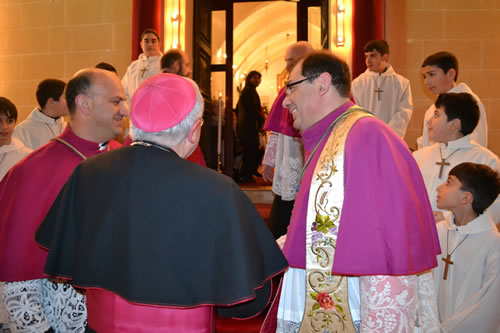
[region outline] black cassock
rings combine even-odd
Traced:
[[[72,284],[83,288],[96,287],[108,290],[131,302],[150,305],[185,307],[213,304],[221,314],[227,316],[248,317],[261,311],[269,300],[270,278],[286,268],[287,263],[270,232],[255,208],[246,196],[230,178],[181,158],[173,152],[167,152],[152,146],[135,145],[114,150],[85,161],[77,167],[60,193],[35,236],[38,243],[49,250],[45,271],[48,275],[72,279]],[[250,301],[231,307],[226,307],[244,300]]]

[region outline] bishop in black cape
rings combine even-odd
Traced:
[[[147,305],[186,308],[212,304],[222,316],[249,317],[263,310],[269,299],[271,277],[286,269],[287,263],[267,227],[250,201],[230,178],[181,158],[174,152],[156,144],[124,147],[87,160],[76,168],[36,233],[36,241],[49,252],[44,272],[52,276],[70,279],[73,285],[83,288],[100,288],[116,294],[129,302]]]

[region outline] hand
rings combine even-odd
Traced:
[[[279,238],[276,241],[278,245],[281,248],[279,249],[283,249],[284,245],[286,241],[286,235],[287,234],[283,235]]]
[[[274,171],[272,167],[268,165],[264,164],[262,166],[262,175],[264,180],[268,182],[272,182],[273,180],[274,175]]]
[[[436,223],[445,219],[445,218],[442,212],[440,211],[433,211],[434,218]]]

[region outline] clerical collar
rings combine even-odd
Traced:
[[[153,142],[141,140],[137,140],[132,142],[131,146],[140,145],[148,147],[154,147],[167,152],[177,154],[172,148],[165,146],[163,146]]]
[[[107,141],[103,143],[99,143],[99,151],[103,151],[107,149],[109,141]]]

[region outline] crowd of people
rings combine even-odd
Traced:
[[[305,41],[290,44],[285,54],[288,82],[279,92],[266,120],[263,116],[257,88],[262,74],[250,71],[236,107],[236,137],[244,153],[238,181],[250,183],[255,175],[273,183],[274,200],[267,225],[251,202],[232,179],[206,167],[199,143],[205,104],[197,84],[191,78],[190,59],[183,51],[175,49],[162,53],[159,33],[149,28],[141,35],[142,54],[129,66],[121,81],[112,65],[104,63],[79,70],[67,83],[56,79],[42,80],[36,90],[38,105],[19,125],[16,106],[6,97],[0,97],[0,319],[13,332],[215,332],[215,315],[244,319],[268,311],[260,332],[496,332],[500,327],[500,235],[495,224],[500,224],[500,158],[487,148],[487,120],[483,104],[465,83],[457,83],[459,69],[457,57],[445,51],[429,55],[422,63],[423,82],[437,98],[426,113],[418,150],[412,153],[403,139],[413,111],[410,82],[389,65],[389,44],[383,40],[369,41],[364,48],[367,70],[352,81],[348,64],[328,50],[316,50]],[[260,175],[259,132],[270,132]],[[124,133],[122,120],[130,117],[130,132]],[[123,136],[123,146],[113,139]]]

